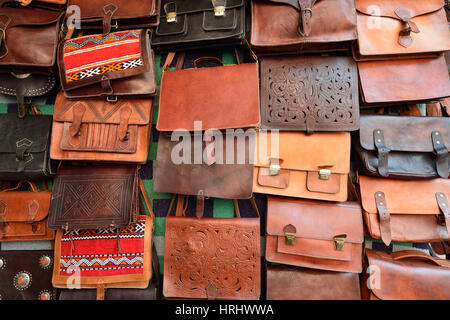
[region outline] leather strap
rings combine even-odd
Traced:
[[[196,206],[196,216],[199,220],[200,219],[203,217],[204,207],[204,199],[205,201],[204,195],[204,191],[202,190],[200,190],[197,195]]]
[[[434,152],[436,153],[437,157],[436,168],[438,173],[440,177],[444,178],[448,178],[449,175],[448,166],[449,153],[447,148],[444,142],[442,134],[438,131],[433,131],[432,134],[432,140]]]
[[[36,184],[34,182],[26,180],[22,180],[18,182],[18,183],[15,187],[11,188],[5,189],[1,191],[0,192],[3,192],[14,191],[18,189],[22,186],[23,182],[27,182],[31,188],[32,191],[34,192],[38,192],[40,191]]]
[[[11,21],[11,19],[8,15],[4,14],[0,14],[0,59],[4,57],[8,54],[8,49],[6,43],[6,31],[8,26]]]
[[[210,281],[209,282],[206,288],[205,287],[206,295],[208,300],[215,300],[218,294],[218,291],[216,286]]]
[[[387,207],[387,205],[384,192],[378,191],[377,191],[374,196],[375,196],[375,200],[380,219],[380,226],[381,240],[388,246],[389,246],[392,240],[390,221],[390,213]]]
[[[176,52],[169,52],[167,55],[165,62],[163,66],[163,70],[165,71],[168,70],[168,69],[172,63],[173,60],[176,54]]]
[[[96,300],[104,300],[105,294],[105,287],[103,283],[102,282],[98,284],[97,285],[97,289],[96,287],[97,291]]]
[[[81,129],[82,119],[86,110],[85,106],[80,103],[75,105],[72,109],[73,113],[73,119],[71,124],[69,127],[69,133],[71,137],[74,137],[80,135]]]
[[[315,129],[316,120],[313,115],[309,113],[306,117],[306,122],[305,120],[306,128],[306,134],[309,135],[313,134]]]
[[[213,165],[216,161],[215,154],[215,140],[214,135],[211,130],[207,130],[204,134],[205,147],[206,157],[206,164],[209,166]]]
[[[101,84],[103,91],[104,89],[104,94],[109,95],[113,95],[114,92],[110,82],[110,79],[105,75],[104,74],[101,78]]]
[[[444,219],[448,235],[450,238],[450,209],[448,200],[445,194],[440,192],[438,192],[435,194],[438,205],[441,211],[444,216]]]
[[[201,63],[208,62],[212,62],[220,64],[222,66],[224,65],[223,62],[221,62],[223,61],[216,57],[200,57],[195,60],[193,64],[194,66],[194,68],[198,68],[198,65]]]
[[[255,201],[254,197],[252,196],[249,200],[258,218],[260,217],[260,213]],[[241,218],[241,217],[238,200],[237,199],[233,199],[233,203],[235,208],[235,213],[237,218]]]
[[[103,7],[103,37],[111,32],[111,21],[114,14],[117,10],[118,8],[115,4],[111,3],[109,3]]]
[[[412,14],[408,9],[402,8],[400,7],[395,10],[395,13],[405,25],[405,27],[399,32],[399,36],[398,43],[402,46],[406,48],[407,48],[412,44],[413,40],[411,36],[411,32],[416,33],[420,33],[420,31],[418,27],[414,22],[410,20],[412,18]]]
[[[31,223],[35,222],[35,219],[39,211],[40,206],[38,201],[36,200],[32,200],[34,201],[29,202],[28,207],[27,223]]]
[[[298,4],[300,9],[300,19],[298,29],[299,34],[304,37],[308,37],[309,36],[311,31],[311,27],[312,9],[316,1],[317,0],[298,0]]]
[[[383,131],[380,129],[375,129],[373,133],[374,139],[374,143],[378,153],[378,171],[381,176],[385,177],[389,176],[388,162],[388,158],[389,150],[386,146],[385,143]]]
[[[118,130],[118,136],[121,142],[122,141],[128,140],[129,131],[128,130],[129,119],[130,119],[132,112],[131,108],[127,106],[127,107],[122,108],[120,112],[120,122]]]
[[[146,193],[145,187],[141,178],[139,176],[139,185],[141,193],[142,194],[146,205],[149,212],[149,214],[153,220],[154,222],[155,217],[154,212],[151,205],[147,192]]]
[[[441,261],[438,259],[436,259],[425,253],[421,251],[417,250],[403,250],[405,251],[400,251],[392,253],[391,254],[391,258],[392,256],[393,260],[398,261],[406,259],[425,259],[439,266],[448,268],[450,266],[444,262],[446,261]]]

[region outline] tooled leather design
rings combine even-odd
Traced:
[[[238,298],[256,299],[259,294],[259,249],[256,241],[259,236],[259,229],[247,226],[238,226],[231,223],[223,224],[202,221],[196,222],[190,219],[186,219],[186,223],[180,224],[169,224],[166,233],[165,276],[164,280],[170,288],[170,296],[181,297],[200,297],[207,298],[210,293],[213,284],[219,299]]]
[[[46,77],[45,81],[35,78],[43,78],[39,75],[32,75],[28,78],[24,80],[18,79],[12,75],[10,76],[4,76],[6,81],[2,81],[0,84],[0,93],[2,94],[15,96],[17,93],[16,89],[19,82],[26,82],[23,95],[26,97],[32,97],[41,96],[46,94],[54,88],[56,81],[55,75],[44,76]],[[36,84],[42,85],[36,88]]]

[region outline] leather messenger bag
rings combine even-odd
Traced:
[[[381,240],[388,246],[392,241],[403,242],[426,242],[445,241],[450,239],[450,210],[449,206],[450,190],[450,180],[441,178],[422,180],[398,180],[363,176],[359,176],[359,185],[364,218],[367,231],[371,238]]]
[[[424,252],[417,250],[410,250],[400,251],[389,254],[384,252],[367,249],[366,252],[368,263],[368,267],[363,275],[361,286],[362,295],[363,299],[370,300],[450,300],[450,261],[432,257]]]
[[[353,149],[353,156],[358,169],[361,173],[369,175],[404,179],[425,178],[433,178],[437,177],[448,178],[450,169],[450,159],[449,155],[450,141],[450,118],[446,117],[387,116],[381,115],[364,115],[360,117],[361,129],[352,139]]]
[[[251,27],[251,39],[250,43],[254,51],[259,54],[281,53],[322,52],[342,50],[349,50],[351,42],[357,39],[356,22],[356,16],[354,0],[252,0],[251,5],[252,12]]]

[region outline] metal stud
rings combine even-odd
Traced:
[[[50,257],[46,255],[42,256],[41,256],[39,260],[40,267],[44,269],[48,269],[50,266],[52,261]]]
[[[5,264],[6,264],[4,259],[2,258],[0,258],[0,270],[4,268]]]
[[[15,275],[13,282],[15,288],[20,291],[23,291],[30,287],[32,279],[31,274],[25,271],[21,271]]]
[[[49,291],[45,290],[44,290],[39,293],[39,300],[51,300],[51,293]]]

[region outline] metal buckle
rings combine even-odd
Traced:
[[[107,96],[106,99],[107,101],[113,103],[118,101],[118,100],[117,96],[113,95],[111,96]]]
[[[285,241],[287,245],[295,245],[296,241],[296,234],[294,233],[285,232]]]
[[[115,19],[114,24],[115,25],[111,24],[111,28],[118,29],[119,28],[118,23],[117,19],[116,21]]]
[[[225,11],[226,7],[224,6],[215,6],[214,9],[214,15],[217,16],[225,16]]]
[[[344,251],[345,240],[346,238],[346,234],[342,234],[344,235],[338,235],[333,238],[334,242],[334,249],[337,251]]]
[[[329,180],[331,175],[331,170],[327,169],[320,169],[319,172],[319,179],[322,180]]]
[[[273,176],[278,175],[279,175],[281,169],[280,165],[276,164],[271,164],[269,168],[269,175]]]
[[[175,12],[168,12],[166,15],[166,17],[167,23],[171,23],[176,22],[177,13]]]
[[[438,214],[440,215],[435,215],[437,223],[438,224],[442,226],[446,226],[445,216],[442,214]]]

